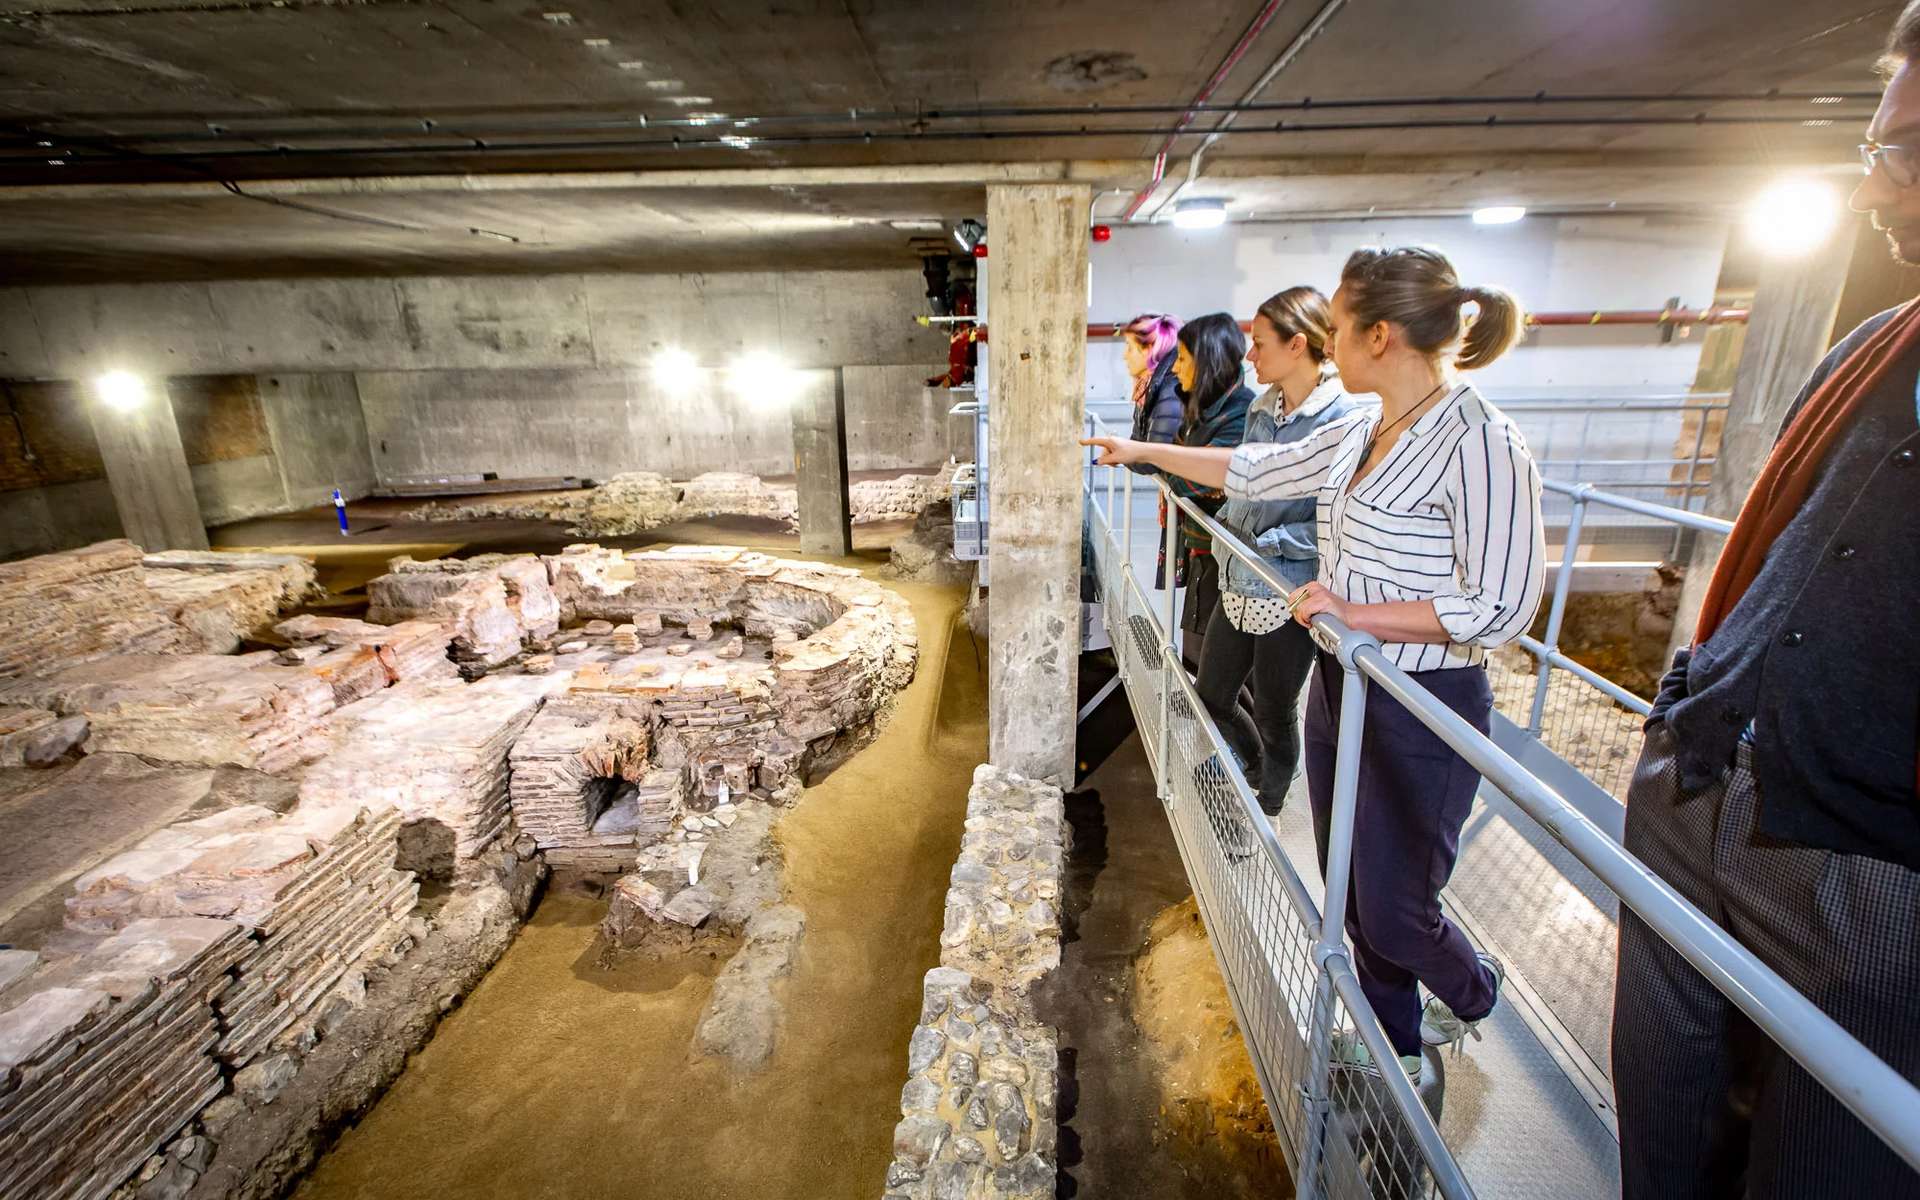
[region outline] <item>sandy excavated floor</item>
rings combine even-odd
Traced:
[[[651,1200],[815,1198],[877,1194],[890,1156],[901,1068],[920,1003],[920,977],[938,961],[942,900],[958,844],[972,767],[985,758],[983,661],[959,617],[965,590],[901,583],[922,633],[920,669],[879,738],[807,795],[776,829],[786,853],[790,898],[809,918],[800,964],[785,989],[785,1020],[773,1061],[762,1074],[740,1078],[720,1062],[689,1058],[693,1028],[720,963],[700,958],[602,969],[593,962],[594,936],[606,903],[558,893],[547,898],[506,955],[421,1052],[381,1103],[325,1158],[297,1195],[307,1200],[646,1196]]]

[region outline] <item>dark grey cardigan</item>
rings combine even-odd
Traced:
[[[1915,415],[1920,353],[1897,365],[1857,410],[1851,426],[1835,443],[1801,511],[1774,542],[1757,578],[1711,638],[1691,655],[1677,655],[1649,722],[1665,717],[1677,740],[1684,785],[1701,787],[1727,769],[1742,730],[1752,721],[1762,831],[1792,843],[1871,856],[1920,870],[1920,799],[1915,796],[1920,733],[1920,421]],[[1830,353],[1796,399],[1788,421],[1841,361],[1894,314],[1888,311],[1866,322]]]

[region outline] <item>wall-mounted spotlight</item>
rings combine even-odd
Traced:
[[[1516,223],[1526,216],[1528,211],[1524,206],[1510,205],[1482,207],[1472,214],[1472,221],[1477,225],[1500,225]]]
[[[986,228],[980,221],[970,218],[957,223],[952,230],[952,236],[963,254],[973,254],[976,246],[981,242],[986,233]]]
[[[1193,198],[1176,201],[1172,215],[1172,222],[1178,227],[1184,229],[1207,229],[1220,227],[1226,220],[1226,201],[1214,198]]]
[[[1776,257],[1792,257],[1807,253],[1825,242],[1840,217],[1840,202],[1837,193],[1828,186],[1809,178],[1786,178],[1773,183],[1749,203],[1744,224],[1747,235],[1763,252]]]
[[[680,348],[668,348],[657,353],[652,359],[651,368],[656,384],[671,391],[684,392],[692,389],[699,380],[701,372],[697,362],[691,354]]]
[[[749,351],[728,369],[728,386],[735,396],[756,408],[767,409],[783,408],[791,404],[798,390],[799,374],[775,354],[764,351]]]
[[[146,382],[138,376],[123,370],[105,372],[95,380],[95,391],[100,400],[109,407],[121,412],[132,412],[142,406],[147,398]]]

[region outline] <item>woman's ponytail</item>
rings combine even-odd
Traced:
[[[1516,297],[1501,288],[1461,286],[1451,263],[1440,251],[1425,247],[1402,247],[1390,249],[1362,249],[1351,255],[1342,272],[1342,286],[1357,325],[1363,329],[1381,321],[1401,326],[1409,347],[1437,359],[1451,357],[1460,369],[1473,369],[1489,365],[1515,344],[1524,328],[1524,313]],[[1467,329],[1463,307],[1471,301],[1479,310]]]
[[[1463,288],[1464,299],[1475,304],[1479,310],[1469,323],[1456,364],[1461,370],[1471,370],[1487,366],[1500,357],[1518,341],[1522,333],[1525,319],[1520,303],[1513,295],[1503,289],[1488,287]]]

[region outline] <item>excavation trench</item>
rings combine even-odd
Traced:
[[[786,865],[787,901],[806,913],[807,927],[796,969],[781,985],[782,1022],[774,1056],[753,1074],[691,1052],[694,1028],[725,956],[719,952],[603,961],[596,942],[607,902],[562,887],[550,891],[506,953],[376,1104],[320,1162],[297,1194],[310,1200],[424,1195],[490,1196],[813,1197],[866,1193],[886,1170],[902,1061],[919,1006],[921,975],[938,960],[942,896],[960,832],[971,769],[985,757],[984,688],[979,655],[960,617],[963,589],[901,583],[922,637],[919,669],[875,739],[806,793],[774,828]]]

